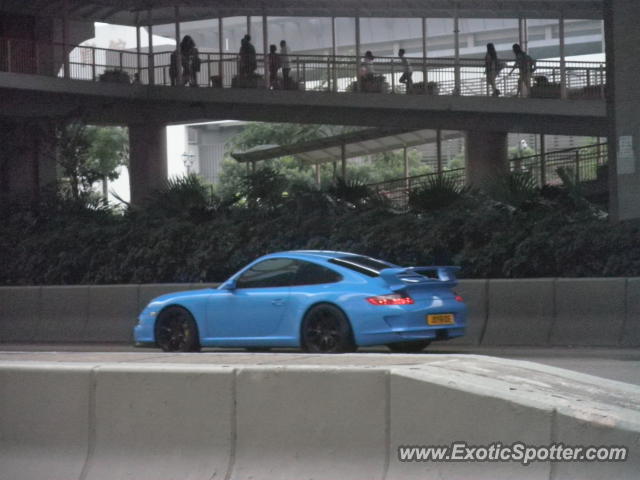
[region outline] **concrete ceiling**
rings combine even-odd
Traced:
[[[404,18],[421,17],[437,18],[453,16],[456,10],[462,18],[559,18],[561,11],[568,19],[603,19],[603,0],[267,0],[73,0],[0,0],[0,11],[43,16],[61,17],[66,3],[69,9],[69,17],[76,20],[105,22],[124,25],[167,24],[175,21],[175,5],[180,6],[181,21],[203,20],[211,18],[253,15],[323,17],[352,17],[357,15],[365,17],[400,17]],[[151,8],[151,23],[147,14]]]

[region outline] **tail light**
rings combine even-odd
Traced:
[[[410,305],[415,303],[413,298],[405,294],[389,294],[380,296],[368,297],[366,300],[373,305]]]
[[[458,302],[464,302],[463,297],[457,294],[455,294],[455,300]]]

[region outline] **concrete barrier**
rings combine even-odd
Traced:
[[[232,435],[234,410],[233,387],[234,378],[232,370],[220,368],[204,368],[170,365],[148,366],[104,366],[95,371],[95,424],[93,429],[92,452],[87,463],[84,480],[99,480],[134,479],[139,480],[178,479],[209,480],[213,478],[223,479],[229,467],[233,439]]]
[[[585,278],[581,279],[462,280],[456,290],[464,297],[469,309],[467,336],[449,341],[454,345],[510,345],[533,346],[568,345],[633,347],[640,345],[640,278]],[[132,339],[132,329],[140,312],[153,298],[168,293],[193,289],[215,288],[217,284],[151,284],[137,285],[22,287],[0,287],[0,342],[107,342],[130,343]]]
[[[40,342],[72,342],[84,339],[89,315],[89,286],[56,286],[52,287],[43,287],[41,295],[41,319],[38,327],[33,336],[33,341]]]
[[[489,310],[488,315],[489,321],[482,341],[482,345],[547,345],[554,317],[554,279],[532,279],[528,280],[489,280]]]
[[[587,279],[556,279],[556,317],[551,331],[550,344],[554,345],[613,346],[617,345],[620,339],[625,318],[625,285],[627,280],[623,278],[591,278]]]
[[[132,331],[137,321],[138,310],[138,289],[136,285],[106,285],[104,286],[91,286],[89,290],[89,309],[88,324],[85,332],[84,341],[97,342],[112,342],[133,343]]]
[[[626,317],[620,340],[620,346],[633,347],[640,346],[640,278],[629,278],[627,281],[626,304]]]
[[[559,413],[556,418],[556,440],[565,445],[583,445],[587,447],[625,447],[629,449],[628,458],[623,462],[616,463],[600,462],[584,462],[558,463],[555,468],[555,474],[554,479],[576,478],[588,480],[615,478],[617,480],[637,480],[640,469],[640,458],[637,454],[640,449],[640,433],[632,426],[622,420],[617,424],[611,424],[597,423],[597,419],[586,420]],[[612,465],[619,465],[619,467],[612,476]]]
[[[431,372],[421,372],[408,375],[399,373],[391,377],[391,432],[390,437],[392,458],[388,478],[421,480],[429,478],[449,479],[498,480],[549,480],[550,464],[542,463],[524,466],[514,462],[495,463],[489,468],[485,465],[469,462],[415,462],[399,461],[398,447],[415,446],[446,446],[463,441],[470,446],[488,446],[498,441],[505,445],[520,442],[536,445],[549,444],[553,409],[542,405],[536,406],[519,403],[510,398],[501,398],[500,394],[480,390],[468,383],[473,377],[466,378],[467,385],[462,385],[451,378],[448,385],[440,383],[440,377],[434,383]]]
[[[88,446],[90,389],[90,367],[85,365],[65,366],[50,364],[0,366],[0,480],[42,479],[53,480],[79,479],[87,456]]]
[[[487,280],[460,280],[459,284],[455,289],[463,298],[468,308],[467,329],[465,336],[450,340],[448,344],[471,345],[479,345],[486,326],[487,318]]]
[[[38,328],[40,320],[40,305],[41,287],[4,287],[0,289],[0,342],[29,342],[34,340],[34,335]]]
[[[30,364],[4,361],[0,365],[0,480],[84,480],[281,479],[374,479],[405,480],[426,478],[490,480],[549,480],[635,479],[640,465],[640,387],[527,362],[479,356],[439,355],[422,363],[384,365],[376,362],[358,367],[318,366],[325,357],[307,358],[308,365],[287,366],[287,359],[269,366],[249,366],[231,356],[225,365],[199,365],[203,355],[176,355],[154,364],[118,363],[57,364],[41,361]],[[400,461],[399,446],[450,446],[454,441],[488,448],[495,442],[507,447],[518,441],[531,446],[548,446],[559,441],[568,446],[615,445],[629,448],[629,461],[622,463],[536,462],[526,467],[517,462]]]
[[[237,381],[237,443],[232,478],[260,480],[336,479],[371,479],[383,477],[386,463],[387,445],[385,416],[388,393],[388,376],[386,372],[360,369],[288,370],[269,368],[265,369],[243,369],[239,371]]]

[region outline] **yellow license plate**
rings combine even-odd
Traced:
[[[453,314],[432,314],[427,316],[427,325],[447,325],[455,323],[454,316]]]

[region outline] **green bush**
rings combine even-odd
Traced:
[[[0,211],[3,227],[0,233],[0,285],[51,284],[88,284],[220,281],[259,255],[289,249],[332,249],[376,256],[404,265],[455,264],[462,267],[462,278],[573,276],[640,276],[640,238],[637,229],[625,224],[613,224],[568,189],[550,186],[532,193],[526,184],[514,187],[516,201],[498,201],[487,194],[450,188],[443,184],[424,189],[424,203],[414,204],[414,210],[402,213],[395,212],[356,182],[343,182],[323,190],[302,184],[286,186],[276,172],[265,172],[247,180],[241,195],[221,199],[194,177],[172,182],[143,208],[114,211],[101,204],[82,205],[79,200],[48,198],[37,208],[5,205]],[[436,202],[426,197],[429,191],[443,200]]]

